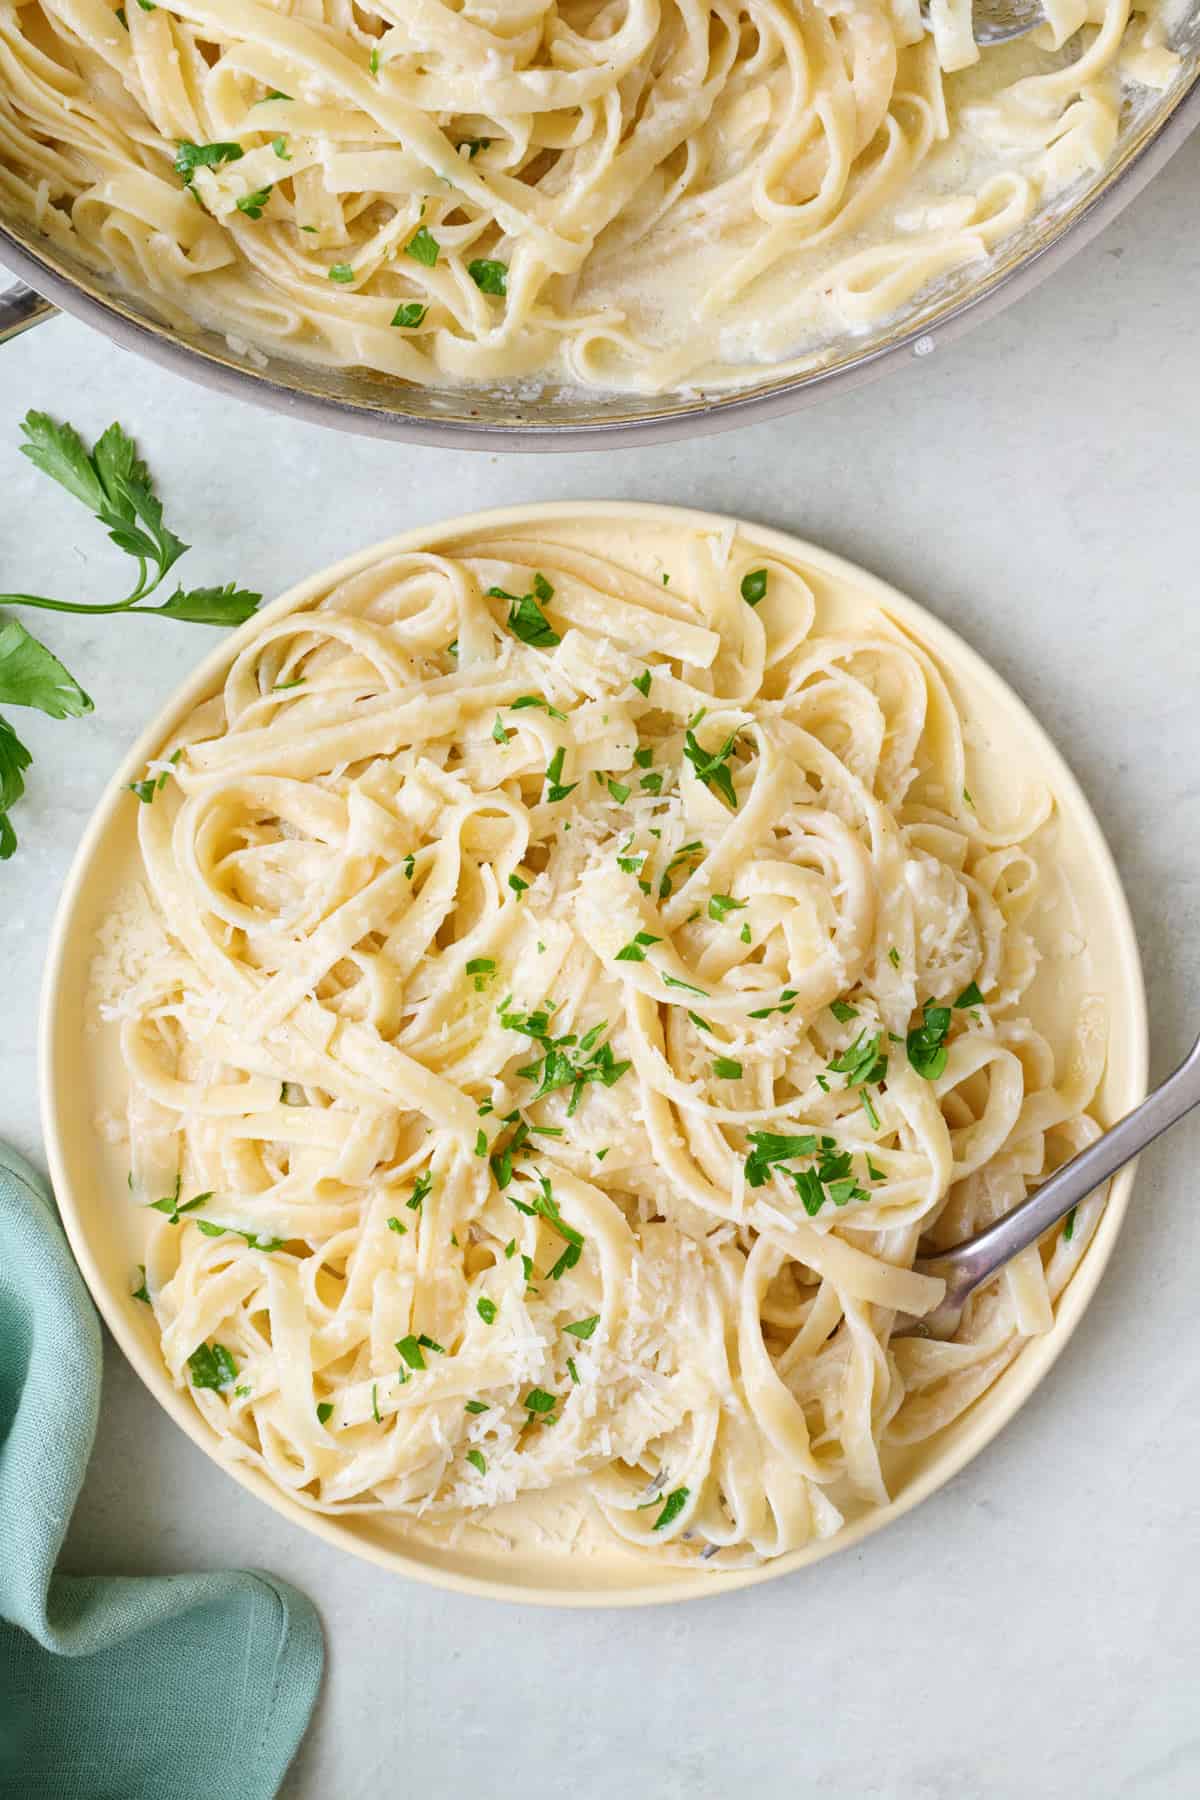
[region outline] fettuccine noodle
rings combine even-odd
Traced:
[[[453,1522],[573,1481],[619,1538],[658,1557],[724,1566],[775,1556],[837,1531],[847,1510],[886,1503],[885,1449],[922,1440],[959,1416],[1040,1331],[1092,1234],[1099,1200],[974,1299],[952,1344],[893,1335],[898,1320],[936,1305],[942,1285],[911,1268],[919,1247],[947,1246],[1007,1209],[1099,1130],[1086,1109],[1105,1061],[1103,1004],[1085,1001],[1063,1066],[1021,1009],[1039,957],[1029,918],[1041,890],[1035,845],[1054,808],[1049,792],[1031,787],[1002,827],[976,813],[964,724],[935,659],[875,606],[734,528],[675,533],[661,562],[564,523],[486,528],[434,550],[384,554],[304,608],[263,623],[138,787],[141,860],[157,918],[155,948],[117,1010],[130,1092],[131,1189],[154,1227],[144,1277],[167,1365],[223,1443],[307,1507]]]
[[[369,6],[321,0],[26,0],[0,9],[0,202],[183,327],[195,319],[246,345],[333,366],[362,366],[413,383],[514,382],[544,375],[573,386],[658,391],[686,384],[738,385],[830,338],[886,319],[932,283],[983,259],[1052,195],[1110,162],[1116,146],[1123,87],[1165,88],[1178,68],[1155,1],[1048,0],[1036,45],[988,51],[978,72],[969,0],[930,0],[927,25],[917,0],[516,0],[507,7],[429,0]]]

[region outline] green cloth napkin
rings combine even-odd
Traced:
[[[100,1326],[41,1177],[11,1150],[0,1145],[0,1794],[21,1800],[263,1800],[274,1795],[305,1729],[321,1677],[324,1649],[318,1616],[305,1596],[269,1575],[244,1571],[153,1578],[56,1576],[54,1568],[85,1473],[97,1425],[102,1363]]]

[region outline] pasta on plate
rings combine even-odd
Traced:
[[[1026,1017],[1053,796],[1030,785],[998,823],[970,795],[970,728],[932,654],[849,583],[757,543],[748,528],[631,530],[561,519],[483,528],[429,550],[385,551],[308,605],[257,624],[215,696],[194,710],[138,785],[139,852],[157,926],[135,982],[115,1006],[128,1082],[132,1190],[151,1226],[144,1283],[167,1367],[233,1458],[252,1463],[306,1507],[454,1524],[571,1483],[609,1531],[650,1556],[723,1568],[780,1555],[887,1501],[886,1452],[935,1434],[993,1384],[1030,1336],[1044,1331],[1096,1224],[1098,1200],[974,1299],[952,1344],[893,1336],[898,1318],[936,1305],[942,1286],[911,1268],[919,1246],[947,1246],[1005,1210],[1100,1129],[1086,1110],[1106,1057],[1104,1004],[1084,997],[1061,1055]]]
[[[1049,0],[1037,43],[976,52],[969,0],[902,0],[519,0],[501,9],[475,0],[363,5],[331,0],[25,0],[0,12],[0,203],[185,328],[191,319],[225,332],[234,348],[372,370],[416,384],[553,382],[628,391],[745,385],[769,366],[800,367],[817,344],[888,318],[919,290],[988,254],[1056,192],[1112,161],[1125,96],[1168,86],[1178,68],[1158,1]]]

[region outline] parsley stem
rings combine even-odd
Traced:
[[[122,602],[106,604],[76,603],[22,593],[0,593],[0,606],[24,606],[80,614],[107,614],[129,611],[157,585],[146,586],[145,581],[146,572],[143,564],[142,576],[135,591]],[[146,608],[146,612],[157,612],[159,608]]]

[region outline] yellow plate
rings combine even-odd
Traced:
[[[762,1566],[722,1575],[656,1566],[619,1546],[563,1555],[529,1546],[474,1548],[439,1540],[401,1517],[374,1514],[328,1517],[304,1508],[252,1468],[223,1460],[217,1438],[164,1369],[151,1316],[131,1295],[131,1273],[143,1256],[144,1213],[128,1203],[125,1159],[97,1122],[121,1100],[120,1060],[89,996],[89,974],[104,923],[138,874],[134,805],[125,789],[190,711],[218,688],[234,656],[265,620],[313,602],[335,584],[384,555],[423,547],[450,552],[453,541],[494,527],[531,526],[561,540],[581,531],[603,531],[635,562],[676,532],[726,528],[729,519],[667,507],[574,502],[535,505],[471,515],[414,531],[361,552],[292,589],[216,648],[134,745],[89,824],[63,891],[44,977],[41,1029],[42,1104],[47,1155],[61,1215],[80,1268],[113,1335],[150,1391],[198,1445],[275,1510],[331,1543],[400,1573],[475,1594],[559,1605],[640,1604],[709,1596],[796,1570],[861,1540],[927,1497],[976,1455],[1017,1410],[1054,1362],[1089,1302],[1115,1242],[1133,1183],[1130,1169],[1115,1179],[1100,1226],[1059,1303],[1053,1331],[1030,1341],[989,1390],[944,1432],[887,1463],[893,1502],[850,1521],[839,1534]],[[1030,992],[1028,1011],[1059,1046],[1081,985],[1106,995],[1111,1051],[1095,1110],[1106,1124],[1128,1111],[1146,1092],[1146,1009],[1140,963],[1126,902],[1110,854],[1084,796],[1062,759],[1017,697],[981,659],[941,623],[884,583],[812,545],[773,530],[746,527],[765,550],[801,565],[819,591],[823,576],[857,588],[864,610],[880,609],[928,647],[940,663],[968,725],[972,773],[994,797],[1003,794],[1018,770],[1036,773],[1057,798],[1053,865],[1075,895],[1086,951],[1051,960]]]

